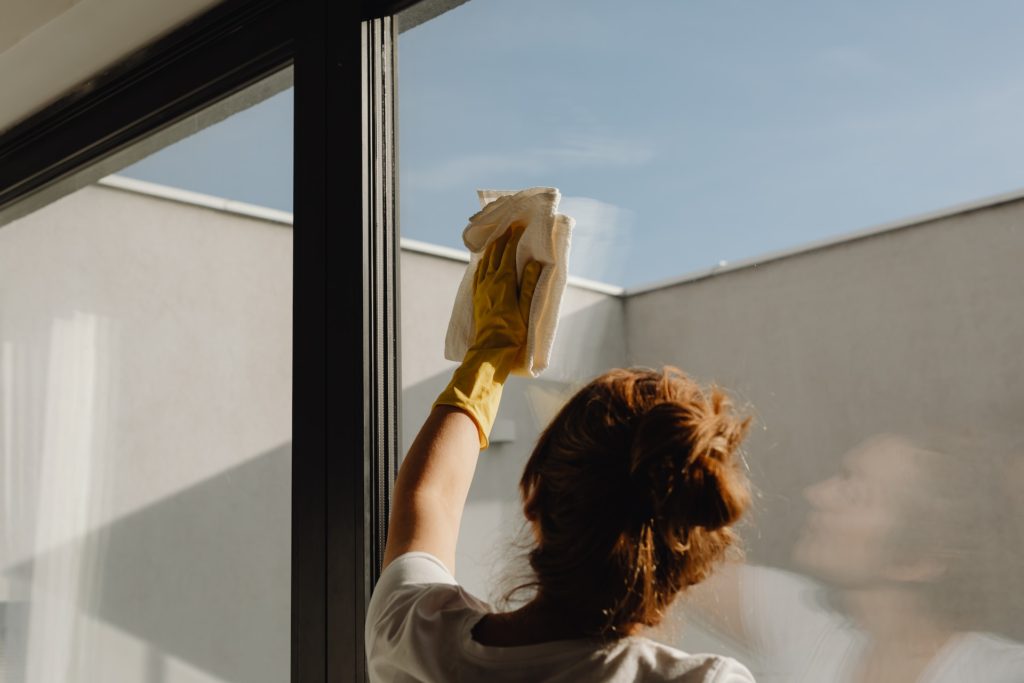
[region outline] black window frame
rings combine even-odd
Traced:
[[[228,0],[130,55],[35,114],[0,133],[0,211],[33,205],[68,191],[76,174],[290,65],[294,68],[295,96],[292,505],[291,680],[315,683],[366,680],[362,630],[366,604],[379,571],[397,454],[399,401],[397,268],[398,242],[394,61],[398,11],[418,24],[466,0],[361,0],[360,4],[333,0]],[[358,163],[360,183],[350,181]]]

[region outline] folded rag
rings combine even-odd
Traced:
[[[463,233],[463,242],[472,255],[457,293],[445,341],[445,359],[462,362],[473,338],[473,276],[486,247],[513,225],[525,225],[525,231],[519,242],[516,255],[517,272],[521,279],[525,264],[532,260],[542,263],[542,267],[531,305],[526,351],[523,365],[512,370],[516,374],[537,376],[548,366],[557,326],[561,302],[566,286],[571,233],[575,220],[557,212],[560,194],[557,188],[537,187],[518,191],[478,190],[482,210],[471,217]]]

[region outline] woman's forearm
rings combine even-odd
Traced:
[[[437,557],[454,573],[455,550],[462,514],[480,451],[479,434],[476,422],[466,413],[455,407],[439,405],[432,410],[413,443],[400,468],[393,492],[387,544],[383,562],[385,566],[401,554],[416,550],[427,552]]]

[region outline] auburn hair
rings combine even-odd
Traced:
[[[539,438],[519,483],[526,517],[537,529],[537,543],[528,556],[539,598],[573,616],[585,634],[612,641],[627,635],[636,624],[655,626],[679,592],[705,579],[737,538],[730,528],[743,514],[750,504],[750,489],[737,452],[751,420],[734,414],[727,396],[716,387],[706,391],[675,367],[665,367],[661,372],[645,369],[614,369],[598,377],[573,396]]]

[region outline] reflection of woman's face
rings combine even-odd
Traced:
[[[915,486],[915,465],[912,458],[905,457],[914,446],[900,437],[882,436],[867,439],[844,456],[840,472],[825,480],[809,486],[804,492],[812,508],[794,551],[794,559],[802,568],[837,586],[848,587],[867,585],[887,579],[892,562],[892,537],[902,524],[902,500],[906,487]]]

